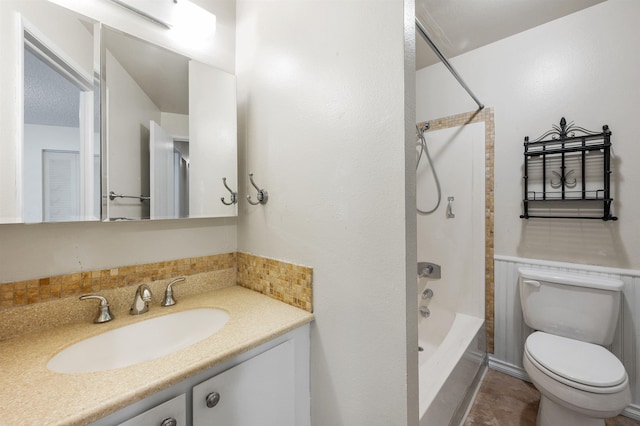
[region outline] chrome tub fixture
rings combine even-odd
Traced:
[[[448,202],[446,214],[447,218],[455,218],[455,214],[453,212],[453,203],[455,199],[453,196],[449,196],[448,198]]]
[[[440,279],[441,277],[441,266],[437,264],[429,262],[418,262],[417,267],[417,273],[419,278]]]

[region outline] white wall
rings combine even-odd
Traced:
[[[0,155],[0,223],[20,222],[22,218],[22,193],[16,189],[21,186],[20,182],[22,157],[23,85],[23,25],[34,31],[47,35],[47,41],[63,51],[56,50],[57,54],[63,55],[66,60],[91,79],[92,72],[92,37],[82,24],[60,8],[47,2],[4,0],[0,3],[0,49],[3,53],[3,59],[0,65]]]
[[[71,127],[40,125],[24,125],[24,137],[26,142],[24,148],[24,164],[26,173],[24,175],[24,219],[26,223],[41,222],[43,218],[43,150],[59,150],[80,152],[80,135],[78,127]]]
[[[165,112],[161,112],[161,121],[159,124],[168,132],[175,137],[184,137],[188,139],[189,135],[189,116],[185,114],[169,113]]]
[[[241,190],[254,195],[246,174],[253,172],[256,183],[269,192],[269,202],[262,207],[240,203],[239,249],[243,251],[313,267],[314,315],[311,337],[311,376],[312,422],[316,425],[384,425],[417,424],[417,385],[415,281],[415,213],[414,182],[415,152],[413,63],[407,64],[411,76],[405,81],[403,5],[400,1],[382,0],[367,2],[366,8],[359,1],[282,1],[276,2],[238,1],[237,65],[241,162],[240,166]],[[409,4],[407,16],[413,16],[413,4]],[[408,133],[405,127],[405,114],[409,116]],[[408,31],[413,32],[413,22],[409,20]]]
[[[637,212],[640,207],[637,188],[640,178],[640,170],[633,161],[640,156],[640,146],[637,142],[637,114],[640,109],[640,87],[637,80],[640,67],[640,27],[636,24],[640,11],[640,2],[632,0],[611,0],[452,59],[453,64],[479,98],[495,112],[495,254],[640,269],[640,229]],[[612,140],[614,155],[614,214],[620,218],[617,222],[539,219],[520,220],[522,195],[521,174],[524,136],[538,137],[563,117],[585,128],[597,130],[607,123],[613,132]],[[451,115],[475,109],[475,104],[442,65],[438,64],[419,71],[417,76],[418,110],[426,111],[425,119]]]
[[[150,121],[161,122],[161,111],[145,93],[111,53],[107,52],[106,57],[107,89],[107,109],[108,167],[107,190],[126,195],[150,195],[149,145],[150,137]],[[137,199],[119,198],[108,202],[108,218],[125,217],[134,218],[149,217],[150,202],[141,202]]]
[[[85,223],[13,225],[0,225],[0,283],[16,281],[82,271],[235,251],[237,247],[235,218],[222,219],[192,219],[150,222]],[[228,17],[223,26],[218,25],[215,46],[210,46],[210,51],[227,52],[216,57],[214,65],[227,70],[235,70],[235,29],[231,17],[235,16],[234,1],[198,0],[197,4]],[[57,3],[67,3],[79,11],[87,10],[95,19],[105,18],[113,26],[138,35],[152,34],[158,31],[150,24],[115,7],[105,11],[100,5],[109,2],[89,2],[85,0],[61,0]],[[2,140],[15,141],[14,127],[4,125],[16,121],[19,110],[5,100],[21,99],[19,87],[4,78],[15,71],[16,64],[6,60],[0,67],[0,113],[0,132]],[[9,184],[6,191],[13,195],[15,172],[9,167],[0,167],[0,188],[5,188],[5,183]],[[13,28],[18,34],[16,17],[0,13],[0,28]],[[2,158],[14,156],[14,149],[2,152]],[[6,37],[0,37],[4,53],[4,43],[12,43]],[[4,5],[10,3],[3,0],[0,4]],[[32,2],[15,2],[25,4]]]

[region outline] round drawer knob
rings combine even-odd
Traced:
[[[177,420],[174,418],[170,417],[163,420],[160,426],[177,426],[178,424]]]
[[[207,407],[212,408],[216,406],[219,403],[220,399],[220,394],[216,392],[210,392],[206,397],[206,403]]]

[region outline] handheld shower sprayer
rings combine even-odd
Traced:
[[[423,154],[426,156],[433,175],[436,186],[437,194],[437,201],[435,206],[430,210],[422,210],[417,206],[417,213],[424,215],[428,215],[436,211],[440,205],[442,196],[440,183],[435,169],[428,149],[426,140],[424,136],[424,132],[430,128],[430,122],[426,122],[420,127],[416,124],[417,135],[420,145],[420,153],[419,151],[416,167],[417,172]]]

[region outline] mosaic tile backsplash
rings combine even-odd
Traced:
[[[309,312],[313,312],[312,305],[312,268],[292,264],[244,253],[237,253],[237,280],[238,284]]]
[[[236,267],[236,252],[216,255],[183,259],[85,272],[0,284],[0,308],[13,307],[27,305],[89,293],[96,293],[101,291],[148,283],[160,280],[232,268]]]
[[[311,290],[312,269],[243,253],[234,252],[209,256],[182,259],[139,265],[99,270],[0,284],[0,310],[41,303],[88,293],[94,293],[183,276],[191,276],[204,273],[232,269],[236,270],[237,282],[230,285],[237,284],[260,292],[276,299],[311,312]]]

